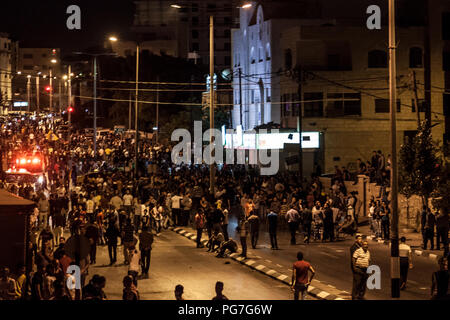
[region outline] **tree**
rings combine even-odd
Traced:
[[[440,175],[437,180],[436,187],[432,195],[433,199],[432,200],[432,204],[437,210],[441,210],[448,215],[450,208],[450,165],[447,157],[448,153],[445,149],[449,146],[443,146],[442,151],[443,159],[443,163],[440,167]]]
[[[431,128],[426,120],[420,124],[418,132],[412,140],[405,143],[400,149],[399,166],[399,185],[400,193],[404,194],[407,198],[414,194],[421,196],[424,204],[428,207],[428,200],[432,195],[436,188],[441,175],[441,160],[439,156],[439,149],[436,143],[432,141],[431,134]]]

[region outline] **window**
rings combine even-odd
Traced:
[[[199,35],[199,34],[198,30],[192,30],[192,38],[194,39],[198,39]]]
[[[263,49],[261,48],[258,49],[259,57],[259,62],[262,62],[264,58],[263,53]]]
[[[182,21],[180,22],[187,22],[190,20],[186,17],[182,17],[180,20]]]
[[[199,43],[195,42],[193,43],[192,44],[192,50],[195,51],[199,51]]]
[[[285,69],[288,70],[292,69],[292,54],[291,49],[286,49],[284,53],[285,63]]]
[[[25,70],[33,70],[33,66],[29,65],[24,65],[23,68]]]
[[[33,58],[33,54],[24,54],[23,57],[25,59],[32,59]]]
[[[389,113],[390,111],[389,103],[389,99],[375,99],[375,113]],[[400,100],[397,100],[397,112],[400,112],[400,107],[401,103]]]
[[[252,103],[253,105],[254,101],[254,91],[252,88],[251,92],[251,96],[250,103]]]
[[[443,55],[443,71],[450,71],[450,51],[446,51],[444,48]]]
[[[230,51],[231,49],[231,44],[227,42],[225,43],[224,44],[224,50]]]
[[[266,46],[266,58],[267,62],[269,60],[271,60],[270,47],[270,46],[268,43]]]
[[[445,40],[450,40],[450,12],[446,12],[442,13],[442,39]]]
[[[387,68],[387,54],[385,51],[379,50],[373,50],[368,53],[368,67],[371,68]]]
[[[334,117],[350,115],[361,115],[361,93],[331,93],[327,95],[328,102],[327,100],[327,117]]]
[[[419,110],[419,112],[426,112],[426,101],[423,99],[418,99],[417,103]],[[412,112],[416,112],[415,103],[413,98],[411,101],[412,108]]]
[[[229,29],[225,29],[224,32],[224,37],[229,38],[231,37],[231,33]]]
[[[423,68],[422,49],[418,47],[412,47],[414,48],[410,48],[409,55],[409,67],[412,68]]]
[[[198,26],[199,24],[199,18],[197,17],[192,17],[192,26]]]
[[[271,93],[270,88],[266,88],[265,91],[266,89],[266,102],[271,102]]]
[[[252,47],[250,52],[251,52],[250,54],[251,64],[254,64],[255,62],[255,56],[254,58],[255,54],[255,50],[254,47]]]
[[[292,116],[297,117],[295,116],[299,116],[300,105],[301,104],[296,101],[299,101],[298,96],[297,92],[296,94],[292,94],[291,97],[293,107],[292,110]]]
[[[231,65],[231,57],[229,56],[225,56],[224,60],[224,64],[228,66]]]
[[[304,93],[304,117],[322,117],[323,115],[323,93],[321,92],[314,92],[312,93]]]

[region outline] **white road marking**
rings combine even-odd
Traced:
[[[250,266],[254,264],[256,262],[253,260],[248,260],[250,261],[246,261],[245,264]]]
[[[259,271],[265,268],[265,266],[263,265],[258,265],[255,269]]]
[[[317,296],[324,299],[325,298],[330,295],[330,294],[324,291],[320,292]]]
[[[270,270],[266,272],[267,275],[271,275],[277,272],[274,270]]]
[[[280,275],[280,276],[276,278],[282,281],[288,278],[288,276],[284,275]]]
[[[272,263],[272,261],[270,260],[264,260],[267,262]]]
[[[279,267],[281,267],[283,266],[279,264],[275,264]]]

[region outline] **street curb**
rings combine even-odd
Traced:
[[[427,252],[424,252],[424,250],[418,249],[413,249],[412,251],[416,256],[420,256],[431,259],[431,260],[436,261],[443,255],[435,254]],[[371,240],[374,242],[381,243],[382,243],[385,245],[389,245],[390,241],[388,240],[381,240],[377,239],[373,236],[366,236],[366,239]]]
[[[238,262],[243,265],[260,272],[268,276],[289,286],[291,282],[290,280],[290,276],[280,273],[263,265],[258,263],[251,259],[242,257],[237,253],[232,253],[229,257],[233,260]],[[313,296],[321,300],[345,300],[335,295],[310,285],[307,290],[309,295]],[[195,242],[196,240],[196,235],[190,233],[182,228],[178,227],[170,227],[169,229],[176,233],[181,235]],[[205,239],[200,242],[204,245],[206,245],[208,241]]]

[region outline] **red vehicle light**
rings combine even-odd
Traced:
[[[20,164],[26,164],[26,160],[27,159],[24,158],[20,159]]]
[[[38,158],[34,158],[32,161],[33,164],[37,164],[40,163],[40,159]]]

